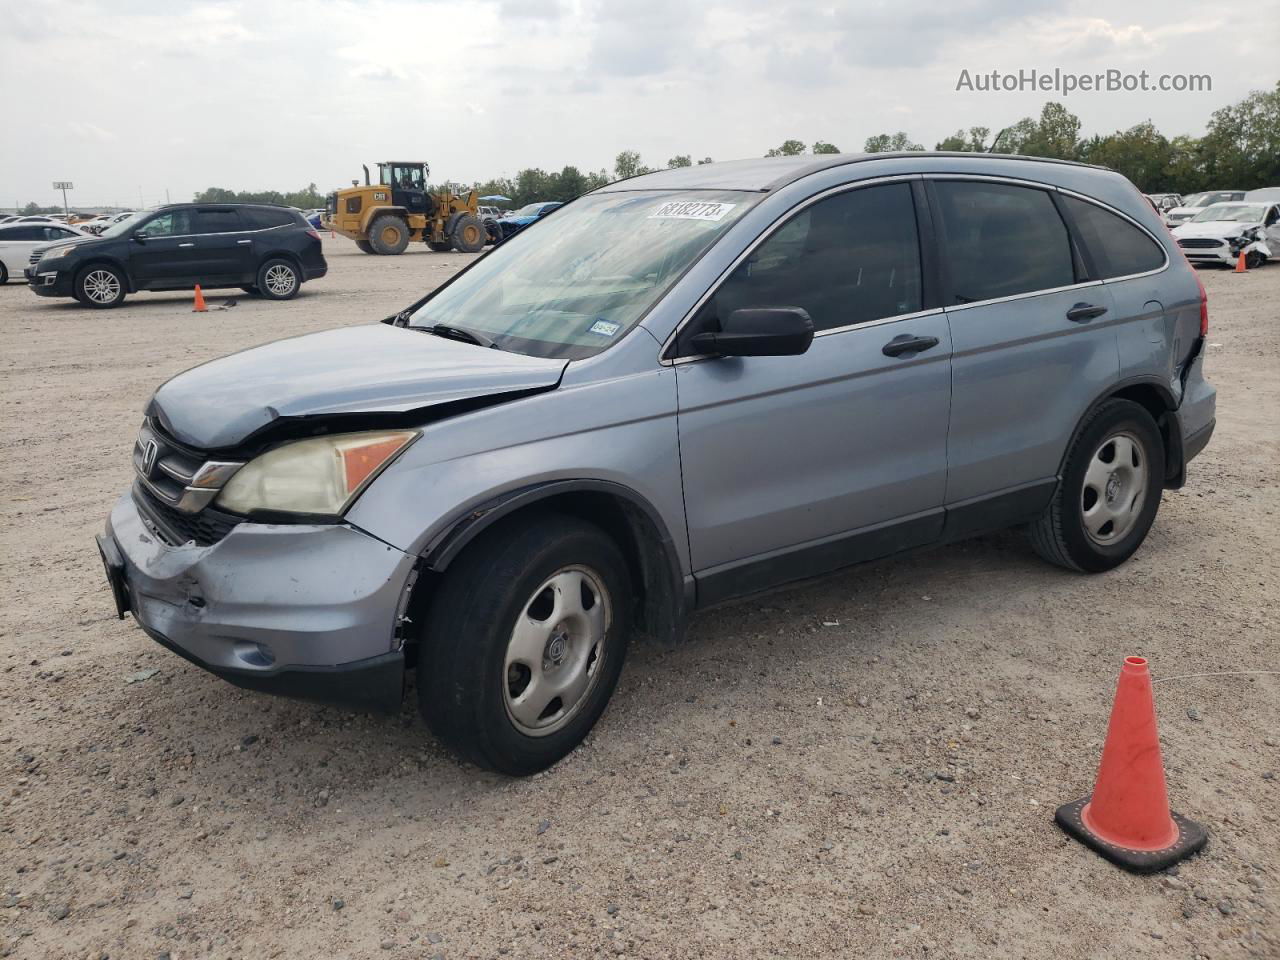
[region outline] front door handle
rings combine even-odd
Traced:
[[[1078,323],[1082,323],[1087,322],[1106,313],[1108,308],[1081,302],[1075,304],[1067,311],[1066,316],[1068,320]]]
[[[908,334],[903,334],[892,339],[882,349],[883,354],[890,357],[896,357],[906,354],[918,353],[932,348],[938,345],[939,341],[937,337],[923,336],[915,336]]]
[[[178,245],[181,248],[189,248],[194,246],[194,242],[185,242]]]
[[[252,239],[243,239],[237,241],[237,245],[248,245],[252,244]]]

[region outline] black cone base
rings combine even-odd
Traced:
[[[1154,851],[1139,851],[1115,845],[1093,834],[1083,823],[1081,811],[1091,798],[1087,796],[1080,800],[1060,806],[1055,813],[1055,821],[1066,833],[1110,861],[1134,873],[1152,873],[1163,869],[1190,856],[1203,848],[1208,840],[1208,834],[1203,826],[1176,813],[1170,815],[1178,829],[1178,837],[1169,847]]]

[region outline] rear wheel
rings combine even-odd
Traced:
[[[76,278],[73,289],[75,296],[82,304],[97,309],[115,308],[125,299],[125,278],[117,268],[104,264],[94,264],[84,269]]]
[[[473,253],[480,251],[485,245],[487,238],[487,233],[484,226],[478,218],[471,214],[464,214],[458,217],[451,230],[450,237],[454,247],[460,252]]]
[[[0,284],[4,284],[7,283],[9,278],[7,269],[4,263],[0,260]]]
[[[390,214],[386,214],[375,218],[369,228],[367,240],[373,250],[380,255],[397,255],[403,253],[409,242],[410,231],[406,222],[400,217]]]
[[[375,254],[376,252],[367,239],[361,238],[356,238],[355,243],[358,249],[367,254]]]
[[[1162,493],[1164,470],[1164,447],[1158,428],[1145,408],[1128,400],[1112,399],[1101,404],[1081,426],[1070,450],[1060,485],[1046,511],[1030,525],[1031,544],[1043,558],[1065,568],[1098,573],[1114,568],[1129,558],[1140,547],[1155,520]]]
[[[427,241],[427,245],[432,251],[439,252],[450,252],[452,249],[452,244],[448,241],[439,242],[435,241]]]
[[[259,269],[256,286],[260,295],[270,300],[286,300],[295,297],[300,287],[300,277],[296,265],[290,261],[282,258],[275,258],[265,261]]]
[[[253,296],[260,296],[261,294],[259,288],[255,286],[242,286],[241,289],[247,294]]]
[[[417,684],[420,711],[431,730],[456,752],[477,765],[511,775],[528,775],[554,764],[577,746],[603,713],[621,671],[628,641],[632,594],[626,563],[614,542],[597,526],[563,515],[544,515],[506,523],[482,535],[450,568],[437,587],[423,634]]]

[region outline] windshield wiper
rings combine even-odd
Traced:
[[[471,343],[482,347],[497,348],[496,342],[483,334],[463,328],[441,324],[436,324],[431,326],[416,328],[428,333],[450,339]]]

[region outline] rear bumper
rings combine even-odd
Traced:
[[[129,611],[149,637],[198,666],[244,688],[376,710],[397,710],[403,693],[404,658],[396,637],[396,623],[416,559],[348,525],[271,525],[243,522],[213,546],[168,545],[143,520],[130,494],[114,506],[99,544],[120,615]]]
[[[1216,427],[1216,418],[1184,439],[1184,463],[1190,461],[1206,448]]]

